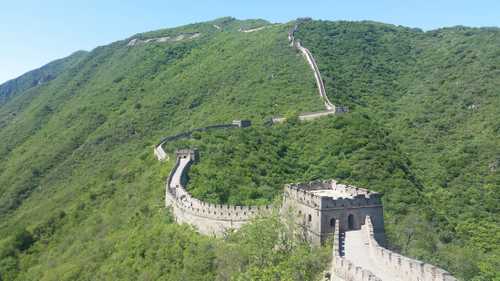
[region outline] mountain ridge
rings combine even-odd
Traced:
[[[19,94],[0,107],[0,135],[4,141],[0,147],[0,202],[0,232],[4,238],[0,242],[0,277],[9,280],[161,279],[177,280],[188,272],[190,280],[223,280],[222,275],[262,278],[255,270],[263,265],[245,255],[259,250],[269,266],[258,272],[281,274],[297,281],[294,268],[304,270],[309,280],[323,269],[325,263],[312,257],[325,250],[289,247],[285,252],[272,252],[274,232],[257,223],[228,238],[228,244],[202,237],[185,227],[173,225],[169,213],[159,208],[163,197],[161,177],[171,165],[160,166],[150,155],[151,146],[167,131],[172,134],[212,123],[240,118],[259,120],[278,114],[291,117],[302,111],[312,111],[322,108],[311,72],[304,60],[287,43],[286,36],[291,23],[247,33],[236,31],[257,28],[258,24],[229,20],[228,32],[222,32],[211,22],[198,24],[200,36],[192,39],[127,46],[137,35],[94,49],[75,67],[43,85]],[[470,166],[460,167],[461,151],[447,150],[448,159],[454,159],[438,177],[421,168],[426,159],[436,167],[435,149],[450,146],[448,142],[441,142],[430,151],[421,151],[421,161],[405,139],[418,139],[419,135],[407,128],[431,122],[437,131],[427,125],[421,127],[427,136],[437,132],[446,136],[447,123],[423,110],[405,111],[414,115],[407,123],[397,121],[409,104],[398,96],[421,99],[418,86],[405,96],[397,84],[385,82],[398,74],[385,75],[385,71],[399,68],[411,74],[406,67],[423,70],[416,73],[443,95],[441,104],[457,105],[454,99],[445,98],[450,90],[434,83],[433,77],[425,74],[427,69],[453,69],[458,63],[470,71],[478,70],[485,82],[469,81],[479,90],[481,103],[464,103],[470,105],[494,103],[495,68],[483,71],[496,65],[494,44],[487,40],[483,30],[472,30],[477,43],[464,34],[440,34],[444,39],[432,39],[433,33],[391,30],[364,23],[337,23],[310,21],[301,26],[298,37],[315,55],[329,94],[355,109],[349,116],[322,119],[305,125],[296,124],[293,118],[274,132],[257,124],[256,130],[234,135],[223,133],[195,135],[193,141],[210,152],[199,165],[193,167],[193,187],[202,196],[217,198],[229,190],[241,200],[252,200],[252,188],[262,186],[265,196],[272,198],[273,188],[288,178],[315,179],[332,175],[360,185],[388,191],[385,201],[392,247],[445,267],[464,280],[495,277],[495,218],[498,174],[491,172],[478,192],[459,193],[470,206],[462,213],[464,223],[442,223],[442,218],[460,212],[458,197],[450,197],[451,192],[430,182],[447,182],[455,190],[460,177],[453,182],[456,174],[481,162],[469,157]],[[438,46],[458,37],[462,42],[463,52],[444,52],[441,60],[432,57],[433,50],[426,53],[432,58],[415,67],[408,61],[406,44]],[[496,136],[493,106],[480,106],[488,111],[471,124],[475,128],[486,126],[489,138]],[[495,143],[489,140],[486,151],[483,144],[459,148],[471,155],[495,155]],[[194,30],[192,26],[147,33],[146,39],[177,35]],[[268,233],[268,248],[256,246],[253,231]],[[276,162],[278,169],[267,174],[252,175],[258,166]],[[485,67],[460,63],[474,58],[482,60],[492,55]],[[236,259],[229,259],[221,251],[234,246]],[[424,195],[414,194],[419,181],[427,188]],[[312,264],[305,265],[292,258],[309,257]],[[300,160],[286,151],[304,151]],[[439,199],[444,195],[454,200],[451,206]],[[427,211],[421,203],[423,199],[436,211]],[[481,183],[477,176],[468,178],[471,185]],[[481,47],[488,52],[474,52],[471,46]],[[230,271],[234,268],[243,268],[242,272]],[[228,153],[231,160],[220,158]],[[415,182],[407,176],[416,174]],[[469,246],[469,252],[460,249]]]

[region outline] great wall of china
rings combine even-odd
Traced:
[[[372,217],[366,215],[365,222],[360,230],[342,232],[338,221],[335,226],[332,265],[330,272],[336,275],[331,280],[378,281],[457,281],[449,272],[435,266],[413,259],[406,257],[391,251],[379,245],[376,236],[372,222]]]
[[[280,212],[289,211],[294,213],[297,220],[307,231],[307,238],[314,244],[321,244],[333,235],[334,241],[331,266],[326,274],[327,280],[355,281],[457,281],[451,274],[435,266],[400,255],[382,247],[385,241],[384,232],[383,209],[381,199],[381,194],[364,189],[338,183],[334,180],[285,185],[283,198]],[[187,172],[190,166],[198,160],[199,156],[195,149],[176,150],[176,161],[166,181],[165,192],[165,205],[172,208],[174,218],[180,223],[187,223],[195,227],[200,233],[210,235],[220,235],[231,229],[237,229],[257,216],[264,216],[271,212],[271,206],[240,206],[211,204],[197,199],[190,195],[186,189],[187,179]],[[326,111],[299,115],[299,119],[305,121],[327,115],[346,112],[347,108],[333,105],[328,99],[320,72],[310,51],[302,46],[294,37],[298,23],[289,33],[289,41],[306,59],[314,74],[320,97],[322,98]],[[166,143],[191,136],[193,132],[215,129],[242,128],[250,126],[250,121],[236,120],[229,124],[220,124],[192,130],[162,139],[154,148],[154,154],[160,162],[170,159],[164,148]],[[257,28],[252,31],[262,30],[264,28]],[[286,120],[282,117],[277,123]]]

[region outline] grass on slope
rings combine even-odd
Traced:
[[[138,35],[146,38],[200,30],[199,38],[171,43],[151,43],[128,48],[126,40],[97,48],[86,55],[78,65],[67,68],[54,80],[16,95],[0,108],[0,218],[0,280],[83,280],[101,279],[116,280],[179,280],[180,275],[189,280],[214,280],[217,274],[213,253],[219,248],[209,239],[171,223],[163,210],[163,177],[167,175],[170,167],[156,162],[152,153],[152,145],[162,137],[195,127],[242,118],[261,120],[270,115],[320,109],[321,105],[315,91],[313,77],[302,57],[287,45],[286,26],[275,26],[249,34],[232,31],[241,21],[227,19],[216,22],[222,26],[221,31],[213,27],[211,22]],[[289,253],[279,260],[271,260],[267,266],[271,268],[293,254]],[[312,275],[316,269],[309,267],[303,270]],[[313,257],[318,250],[310,250]]]

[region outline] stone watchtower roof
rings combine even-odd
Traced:
[[[332,179],[333,180],[315,181],[304,183],[288,184],[285,188],[312,194],[319,197],[326,197],[334,199],[339,199],[343,198],[347,199],[362,198],[362,197],[369,198],[373,196],[375,197],[379,197],[382,195],[380,193],[357,187],[338,183],[337,181]]]
[[[293,198],[297,201],[310,206],[310,207],[323,209],[328,208],[332,208],[340,206],[354,206],[381,205],[381,198],[382,194],[370,191],[366,189],[348,185],[338,183],[334,180],[326,180],[324,181],[315,181],[307,183],[288,184],[284,187],[289,196]]]

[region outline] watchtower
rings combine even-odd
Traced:
[[[196,149],[181,149],[175,151],[176,158],[181,158],[179,159],[186,158],[191,158],[193,162],[196,162],[198,160],[199,156],[198,150]]]
[[[250,127],[251,125],[251,121],[249,120],[233,120],[232,123],[232,125],[236,126],[240,128]]]
[[[335,224],[338,220],[340,227],[340,231],[359,230],[365,222],[365,217],[370,216],[373,222],[374,232],[378,240],[383,241],[384,232],[383,209],[381,201],[381,194],[376,192],[371,192],[365,189],[337,183],[334,179],[326,181],[317,181],[300,184],[289,184],[285,186],[284,199],[283,206],[295,212],[299,224],[303,226],[308,238],[312,243],[318,244],[324,243],[334,232],[335,228]]]

